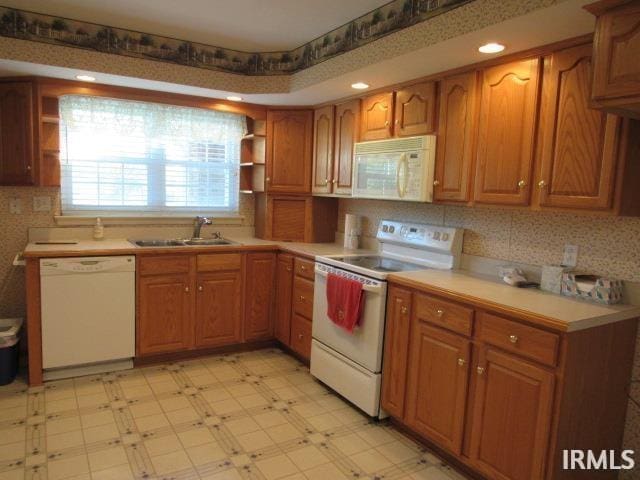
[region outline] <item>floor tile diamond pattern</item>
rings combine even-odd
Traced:
[[[431,453],[383,422],[372,421],[314,379],[304,365],[276,348],[244,353],[215,356],[118,372],[50,382],[43,387],[29,389],[22,379],[0,389],[0,480],[199,480],[243,479],[248,480],[308,479],[403,480],[464,480],[462,476]]]

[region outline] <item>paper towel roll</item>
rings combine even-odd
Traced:
[[[361,216],[353,214],[345,214],[345,236],[352,235],[361,235],[362,218]]]

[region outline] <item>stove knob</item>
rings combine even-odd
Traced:
[[[386,233],[386,231],[387,233],[389,229],[388,225],[384,224],[382,227],[382,231]]]
[[[394,233],[395,229],[395,227],[393,226],[389,226],[389,233]]]
[[[449,237],[449,234],[447,233],[443,233],[442,236],[442,241],[448,241]]]

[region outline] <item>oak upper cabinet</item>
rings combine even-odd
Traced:
[[[273,307],[272,294],[275,273],[276,257],[274,253],[267,252],[265,253],[250,253],[246,255],[245,276],[245,330],[244,337],[245,341],[252,341],[273,338],[273,320],[272,311]]]
[[[33,86],[31,82],[14,82],[10,83],[0,83],[0,185],[34,185],[34,139]]]
[[[593,48],[594,64],[592,91],[592,98],[595,106],[611,112],[640,119],[640,63],[638,59],[640,55],[640,5],[637,1],[623,0],[603,0],[584,7],[597,16]]]
[[[426,324],[414,314],[412,324],[407,387],[406,410],[405,419],[406,423],[420,433],[457,454],[461,452],[465,417],[471,342],[466,338]]]
[[[559,207],[598,210],[611,209],[613,200],[620,121],[618,117],[589,108],[592,71],[591,45],[587,44],[559,51],[546,58],[543,85],[543,101],[541,115],[539,174],[533,187],[538,189],[539,204],[544,207]]]
[[[516,205],[527,205],[529,201],[535,138],[538,97],[539,59],[530,59],[512,62],[485,69],[481,74],[481,96],[476,156],[474,201],[482,203]]]
[[[275,337],[285,345],[289,346],[291,338],[291,321],[292,299],[293,277],[293,256],[288,254],[278,254],[277,258],[276,275],[276,291],[275,295],[276,299],[275,311],[274,330]]]
[[[441,201],[469,202],[471,194],[471,186],[474,146],[474,136],[477,125],[477,103],[478,73],[474,71],[442,79],[440,87],[440,106],[438,144],[436,151],[436,158],[434,188],[434,200]]]
[[[383,377],[381,403],[383,409],[396,418],[403,418],[405,409],[405,393],[407,372],[408,350],[411,313],[411,303],[412,295],[410,291],[393,286],[389,288],[387,296],[387,315],[385,327]]]
[[[352,191],[352,177],[354,148],[354,144],[359,141],[361,110],[360,100],[356,99],[351,101],[337,105],[335,108],[335,135],[333,161],[332,190],[334,194],[343,194],[350,195]]]
[[[332,189],[332,173],[334,149],[334,106],[328,106],[314,110],[313,162],[312,193],[331,193]]]
[[[242,297],[242,277],[240,268],[235,270],[206,273],[199,273],[197,280],[197,292],[195,329],[196,347],[212,347],[240,343],[242,339],[241,301]]]
[[[471,433],[471,461],[490,478],[498,480],[536,480],[545,478],[545,462],[549,439],[554,391],[554,373],[487,346],[480,347],[478,364],[473,373],[477,378]]]
[[[138,277],[138,284],[137,306],[138,314],[137,337],[138,350],[136,355],[154,354],[182,350],[189,348],[191,343],[191,306],[193,302],[193,292],[190,285],[190,279],[188,273],[177,273],[175,274],[161,274]]]
[[[395,102],[394,125],[394,135],[398,137],[423,135],[433,133],[436,129],[436,120],[437,86],[436,82],[430,81],[404,87],[396,92]]]
[[[313,124],[313,112],[309,110],[269,110],[267,114],[266,191],[268,192],[279,193],[311,193],[311,188]]]
[[[366,97],[362,99],[361,108],[361,118],[360,141],[366,141],[387,139],[393,136],[394,92],[385,92]]]

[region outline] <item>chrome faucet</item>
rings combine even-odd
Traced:
[[[194,221],[194,227],[192,239],[201,239],[201,229],[203,225],[210,225],[212,224],[212,220],[206,217],[196,216],[195,220]]]

